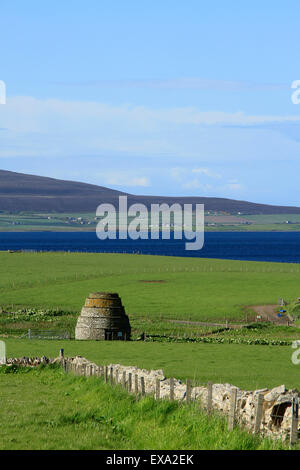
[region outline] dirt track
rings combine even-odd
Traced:
[[[279,325],[286,325],[287,323],[287,318],[286,316],[279,318],[277,315],[276,310],[280,307],[277,304],[273,305],[266,305],[252,306],[248,306],[246,307],[254,311],[257,315],[261,315],[263,320],[267,321],[271,321]]]
[[[270,321],[277,325],[288,325],[288,318],[286,316],[278,317],[276,311],[280,307],[276,304],[274,305],[255,305],[257,306],[250,305],[245,308],[252,310],[257,315],[261,315],[263,321]],[[198,321],[176,320],[169,320],[170,322],[191,325],[207,326],[216,327],[227,327],[235,329],[245,326],[245,324],[239,324],[229,323],[231,324],[220,323],[202,322]],[[289,324],[293,324],[290,320]]]

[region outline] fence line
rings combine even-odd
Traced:
[[[112,366],[97,366],[94,364],[75,364],[72,359],[64,357],[63,350],[61,350],[59,356],[62,367],[66,373],[71,372],[76,375],[89,377],[94,376],[104,378],[104,382],[112,386],[119,385],[129,393],[134,393],[138,399],[146,396],[145,377],[129,372],[123,371],[121,378],[119,375],[119,371]],[[250,423],[243,420],[241,399],[238,395],[238,388],[233,386],[228,396],[230,405],[227,413],[223,408],[223,413],[228,415],[228,430],[232,431],[237,425],[248,428]],[[263,393],[258,393],[255,406],[253,424],[250,428],[254,434],[265,436],[264,408],[265,399]],[[299,396],[294,396],[291,406],[292,410],[289,430],[289,441],[291,447],[298,443],[299,407]],[[222,401],[213,396],[213,382],[203,383],[207,389],[207,401],[203,404],[201,396],[201,408],[206,410],[209,415],[212,412],[213,408],[217,410],[216,404],[225,405]],[[187,379],[184,399],[187,404],[196,400],[195,395],[193,398],[193,386],[191,380]],[[166,399],[161,396],[161,380],[156,377],[153,391],[151,392],[156,400]],[[272,421],[276,425],[280,425],[283,419],[283,415],[278,406],[277,412],[272,409],[271,417]],[[171,401],[176,400],[175,393],[175,380],[172,376],[169,380],[169,394],[167,398]],[[283,432],[282,435],[274,437],[285,437]],[[285,436],[288,435],[288,431]]]

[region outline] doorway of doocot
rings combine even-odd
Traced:
[[[108,341],[113,339],[113,332],[110,330],[105,330],[105,340],[107,340]]]
[[[126,332],[125,334],[121,331],[116,332],[116,331],[109,330],[105,330],[105,340],[109,341],[112,340],[126,340]]]

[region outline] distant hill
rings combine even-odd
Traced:
[[[78,182],[61,180],[50,178],[0,170],[0,210],[15,212],[23,211],[48,212],[95,212],[98,205],[105,202],[117,205],[119,195],[127,195],[129,205],[135,202],[144,203],[148,208],[153,203],[166,203],[171,204],[177,202],[182,204],[187,203],[203,203],[208,211],[223,211],[232,214],[240,213],[245,214],[300,214],[300,207],[275,206],[215,197],[178,197],[140,196],[129,194],[108,188],[100,186]]]

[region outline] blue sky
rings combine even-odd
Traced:
[[[215,196],[286,205],[299,205],[300,106],[291,103],[292,81],[300,79],[299,26],[300,1],[271,2],[205,1],[88,0],[18,1],[1,3],[0,41],[1,45],[0,80],[6,81],[7,103],[0,106],[0,168],[9,170],[88,182],[138,194]]]

